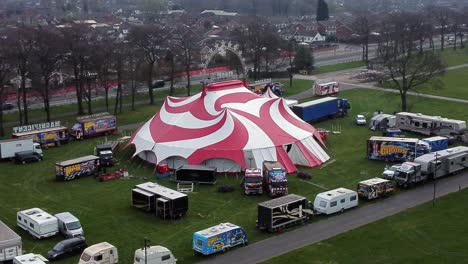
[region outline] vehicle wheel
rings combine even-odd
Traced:
[[[340,213],[343,213],[344,212],[344,208],[343,207],[340,211]]]
[[[23,160],[21,162],[23,165],[27,163],[25,162],[27,161]]]

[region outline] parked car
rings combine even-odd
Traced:
[[[163,80],[154,80],[152,84],[152,87],[155,88],[161,88],[165,86],[165,81]]]
[[[15,153],[15,157],[14,158],[17,163],[20,163],[25,164],[30,162],[34,162],[41,161],[43,158],[44,157],[40,154],[34,151],[29,150],[27,151],[23,151]]]
[[[357,115],[355,119],[357,125],[366,125],[366,118],[362,115]]]
[[[47,256],[47,257],[50,261],[55,260],[69,256],[80,254],[88,247],[84,237],[80,236],[78,237],[70,238],[62,241],[58,243],[54,246],[52,250],[48,251]]]
[[[395,176],[395,172],[401,167],[401,164],[395,164],[397,165],[387,166],[386,166],[383,173],[382,172],[382,177],[385,179],[393,180],[394,176]]]
[[[3,111],[12,110],[14,107],[14,105],[10,103],[3,103],[2,106],[1,111]]]

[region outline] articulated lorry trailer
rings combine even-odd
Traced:
[[[315,122],[324,119],[328,118],[341,117],[345,116],[350,108],[350,104],[349,104],[347,99],[342,98],[330,97],[327,97],[319,99],[299,104],[292,107],[293,112],[300,118],[306,122]]]
[[[21,237],[17,234],[4,223],[0,220],[0,263],[2,263],[13,260],[17,256],[22,255],[22,242]]]
[[[394,179],[399,186],[406,187],[410,187],[418,183],[423,182],[429,179],[435,179],[457,173],[467,168],[468,168],[468,147],[463,146],[456,147],[423,155],[417,158],[412,162],[405,162],[399,167],[395,173]]]

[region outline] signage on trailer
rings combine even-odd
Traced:
[[[61,122],[59,121],[51,121],[53,122],[48,122],[35,124],[22,126],[17,127],[13,127],[13,133],[17,133],[28,132],[32,131],[45,129],[59,127],[61,126]]]

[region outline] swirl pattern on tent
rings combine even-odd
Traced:
[[[202,92],[189,97],[180,98],[174,97],[167,97],[160,111],[136,131],[132,136],[129,143],[134,145],[136,150],[134,156],[138,155],[141,159],[154,164],[167,163],[171,167],[176,168],[183,164],[200,164],[217,167],[218,172],[236,172],[248,167],[256,167],[261,168],[263,160],[277,160],[283,165],[288,173],[297,171],[296,165],[312,167],[320,165],[330,158],[320,145],[323,143],[319,133],[314,127],[298,118],[290,109],[283,98],[276,97],[272,98],[256,95],[246,88],[241,81],[226,81],[207,85]]]

